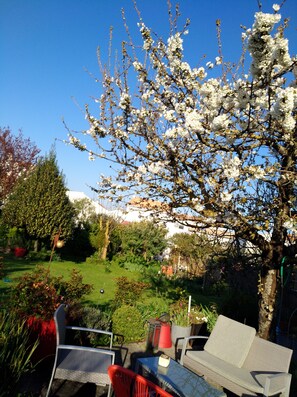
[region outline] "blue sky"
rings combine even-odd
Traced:
[[[96,55],[97,47],[101,48],[103,59],[107,59],[109,27],[114,26],[114,39],[113,48],[120,48],[120,43],[126,36],[121,17],[121,9],[124,7],[132,35],[137,37],[137,16],[134,10],[132,0],[0,0],[0,127],[9,126],[14,134],[21,129],[25,137],[29,137],[41,150],[42,154],[48,153],[54,143],[56,149],[58,164],[65,176],[66,183],[69,189],[86,192],[90,197],[95,197],[87,185],[95,186],[100,174],[109,172],[108,166],[103,160],[90,162],[86,154],[77,151],[61,142],[68,135],[62,120],[64,119],[69,128],[78,131],[88,127],[84,119],[84,104],[93,102],[91,98],[101,96],[100,87],[89,74],[100,77]],[[182,21],[189,17],[191,21],[189,34],[185,39],[185,59],[194,67],[200,63],[202,56],[211,61],[217,56],[217,47],[215,23],[217,18],[221,19],[222,29],[223,51],[226,60],[237,61],[240,55],[241,45],[241,24],[251,28],[253,17],[258,8],[258,0],[179,0]],[[167,38],[169,29],[166,0],[138,0],[137,3],[146,24],[161,36]],[[291,54],[296,54],[297,18],[297,0],[287,0],[282,10],[283,16],[291,18],[288,34]],[[264,12],[270,12],[277,1],[261,0]]]

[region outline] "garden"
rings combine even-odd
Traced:
[[[218,313],[224,312],[232,300],[231,289],[220,280],[206,288],[203,284],[204,278],[180,272],[169,277],[160,271],[161,263],[155,260],[148,265],[141,264],[125,267],[119,259],[109,261],[95,260],[93,255],[83,261],[65,260],[62,252],[51,261],[39,258],[49,258],[50,250],[45,257],[45,250],[39,254],[29,252],[23,257],[16,256],[14,251],[4,254],[1,259],[1,279],[0,283],[1,305],[1,346],[2,352],[0,366],[5,375],[1,391],[7,395],[13,395],[24,376],[49,355],[54,355],[55,329],[53,321],[53,314],[59,303],[65,303],[70,305],[69,320],[76,325],[112,331],[119,336],[120,342],[126,344],[146,341],[149,319],[160,317],[163,313],[169,313],[172,324],[187,327],[199,324],[204,326],[200,332],[209,333],[214,325]],[[94,346],[104,342],[91,337],[88,343]],[[251,311],[251,307],[246,302],[240,313]],[[189,313],[189,297],[191,297],[191,309]],[[69,256],[65,247],[65,257]]]
[[[251,29],[242,27],[242,55],[237,63],[225,61],[222,51],[221,21],[216,19],[218,54],[214,61],[194,67],[185,62],[183,41],[188,33],[189,19],[179,28],[179,6],[173,12],[168,1],[171,36],[165,41],[145,25],[136,6],[142,46],[134,43],[124,16],[129,45],[122,44],[122,64],[117,66],[118,53],[102,71],[102,92],[85,114],[89,129],[77,133],[68,128],[68,143],[89,156],[107,160],[115,166],[112,175],[103,175],[94,189],[98,198],[120,206],[127,205],[130,194],[151,207],[152,217],[129,223],[93,210],[88,201],[70,202],[63,175],[58,168],[54,151],[43,157],[37,157],[39,151],[30,141],[24,141],[21,135],[13,137],[9,129],[1,130],[2,165],[0,197],[0,246],[3,252],[0,265],[1,278],[0,369],[4,375],[0,395],[16,395],[23,375],[33,370],[45,357],[54,354],[54,334],[53,313],[61,302],[70,306],[68,321],[73,324],[111,330],[126,344],[145,341],[148,320],[167,313],[172,326],[200,329],[200,333],[210,333],[219,313],[255,327],[260,338],[275,340],[285,320],[291,319],[289,312],[282,318],[283,295],[296,261],[296,78],[296,59],[290,56],[285,31],[290,24],[278,13],[283,5],[273,4],[273,14],[263,13],[260,5]],[[169,239],[164,222],[169,221],[191,229],[192,234],[180,233]],[[105,343],[92,337],[87,341],[91,346]],[[99,116],[92,108],[99,105]],[[296,395],[296,386],[292,385],[291,392]]]
[[[205,333],[209,331],[217,315],[222,309],[222,296],[227,296],[223,278],[216,276],[216,268],[220,266],[219,251],[213,249],[216,245],[202,237],[186,235],[168,241],[166,228],[152,221],[143,221],[124,224],[119,220],[94,212],[86,200],[71,203],[67,196],[63,178],[56,163],[55,155],[52,151],[48,156],[39,161],[27,178],[19,178],[1,209],[0,226],[0,243],[1,251],[0,270],[1,358],[0,367],[5,376],[1,386],[1,395],[14,395],[25,374],[33,370],[43,360],[55,352],[55,328],[52,315],[60,303],[67,303],[70,308],[68,321],[77,325],[114,331],[125,344],[145,341],[147,333],[147,321],[168,312],[171,321],[183,326],[201,322],[205,323]],[[173,264],[176,270],[169,276],[161,270]],[[186,303],[190,295],[192,300],[191,312],[189,316]],[[165,258],[162,253],[169,247],[171,254]],[[181,262],[186,272],[178,270],[177,262]],[[88,343],[95,346],[99,342],[91,338]],[[197,257],[204,263],[197,265]],[[209,254],[217,251],[215,257]]]
[[[131,343],[145,342],[148,334],[148,321],[166,314],[172,326],[172,337],[176,329],[203,334],[210,334],[219,313],[258,328],[258,280],[261,263],[260,255],[252,254],[232,241],[207,236],[203,233],[176,233],[169,239],[164,224],[149,220],[126,223],[103,214],[96,214],[88,200],[69,201],[63,181],[53,154],[40,161],[28,178],[18,181],[2,209],[0,220],[0,245],[1,249],[0,272],[0,342],[1,346],[0,369],[4,375],[0,391],[0,395],[17,395],[23,379],[55,353],[55,328],[53,320],[54,311],[62,302],[70,306],[68,321],[75,325],[112,331],[120,343],[127,345]],[[89,345],[96,346],[105,342],[90,336]],[[36,192],[40,195],[36,201]]]

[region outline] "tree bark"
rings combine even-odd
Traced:
[[[107,251],[110,240],[109,242],[109,221],[107,218],[105,226],[104,238],[102,250],[101,257],[102,260],[105,260],[107,256]]]
[[[102,220],[102,216],[99,216],[99,230],[98,235],[99,233],[98,240],[98,258],[101,259],[102,259],[102,243],[101,239],[103,223]]]
[[[268,340],[270,336],[270,331],[275,309],[276,302],[277,284],[277,269],[269,269],[266,273],[262,278],[258,289],[261,295],[259,311],[259,323],[258,336]]]
[[[37,238],[35,241],[34,239],[34,252],[38,252],[39,248],[39,242]]]

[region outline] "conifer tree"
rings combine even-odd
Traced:
[[[72,231],[73,225],[74,209],[68,198],[63,176],[58,168],[54,152],[50,152],[48,156],[40,160],[36,166],[27,177],[19,181],[12,193],[9,197],[3,209],[3,219],[7,224],[21,228],[33,239],[40,240],[51,240],[59,232],[61,238],[66,238],[70,236]]]

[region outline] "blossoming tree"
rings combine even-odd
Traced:
[[[91,159],[97,156],[111,161],[115,168],[111,176],[103,176],[96,190],[105,198],[109,197],[121,200],[130,192],[163,202],[162,211],[167,211],[169,216],[185,223],[187,218],[180,217],[180,213],[194,215],[197,222],[197,227],[218,227],[233,231],[241,238],[251,243],[261,254],[261,268],[259,327],[260,336],[268,338],[274,313],[278,286],[278,268],[284,255],[294,255],[295,244],[286,245],[288,235],[294,231],[296,226],[296,158],[297,148],[296,115],[297,93],[296,83],[297,69],[296,58],[289,56],[288,41],[284,35],[287,21],[281,21],[279,6],[274,5],[272,14],[257,11],[252,29],[244,29],[242,38],[244,51],[239,66],[233,67],[225,62],[219,46],[219,55],[214,62],[200,67],[192,67],[184,60],[183,41],[189,22],[179,31],[174,18],[172,33],[166,42],[153,34],[140,17],[138,24],[142,39],[142,48],[133,45],[130,34],[128,43],[123,43],[121,63],[116,66],[114,75],[107,67],[102,67],[102,95],[96,100],[100,112],[98,118],[86,107],[86,116],[91,128],[83,132],[85,143],[79,135],[69,131],[69,142],[80,150],[87,151]],[[132,84],[132,74],[137,77],[137,85]],[[213,69],[214,77],[208,77],[208,69]],[[249,58],[249,73],[245,70]],[[216,29],[220,32],[220,21]],[[214,74],[219,67],[221,72]]]
[[[27,172],[36,164],[38,159],[37,157],[40,151],[34,143],[29,139],[24,137],[21,132],[14,136],[9,128],[0,128],[0,206],[12,190],[19,177],[24,175]]]

